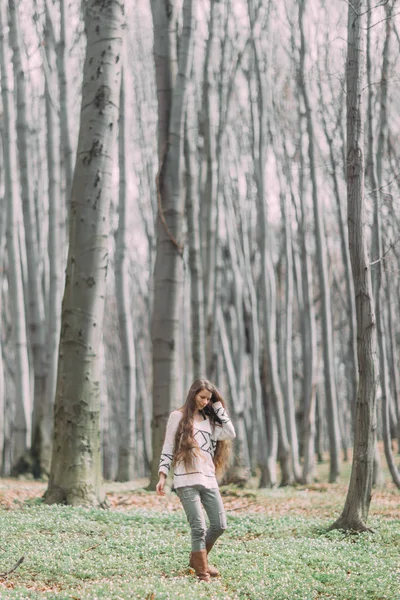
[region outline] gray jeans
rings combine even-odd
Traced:
[[[192,551],[195,552],[201,550],[214,543],[219,536],[226,530],[227,526],[226,514],[223,505],[221,496],[218,488],[212,489],[208,489],[200,485],[176,488],[176,492],[181,501],[191,528],[191,533]],[[209,527],[207,528],[204,514],[202,508],[202,504],[209,519]]]

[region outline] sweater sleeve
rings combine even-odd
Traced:
[[[173,457],[173,453],[175,437],[178,425],[181,419],[182,415],[179,411],[173,411],[170,415],[167,424],[165,438],[160,458],[159,467],[159,473],[161,472],[167,475],[170,469],[172,463]]]
[[[221,440],[233,440],[236,436],[235,430],[227,412],[223,406],[221,402],[215,402],[212,406],[216,414],[221,421],[223,425],[216,423],[211,438],[216,441]]]

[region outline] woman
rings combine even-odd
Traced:
[[[190,560],[190,565],[200,580],[210,582],[210,576],[218,576],[219,572],[208,564],[207,556],[217,539],[226,529],[226,516],[218,486],[216,474],[220,476],[227,467],[230,453],[230,440],[235,438],[235,430],[227,413],[224,401],[215,386],[207,380],[199,379],[191,385],[184,406],[172,412],[167,423],[165,439],[160,459],[159,478],[156,488],[158,495],[164,495],[165,482],[172,462],[174,466],[174,488],[181,501],[191,528],[192,550]],[[211,525],[206,528],[202,505],[208,516]]]

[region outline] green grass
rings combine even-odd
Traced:
[[[139,599],[148,600],[175,599],[196,600],[200,599],[305,600],[317,598],[352,600],[400,600],[400,520],[376,517],[370,519],[369,524],[375,530],[375,534],[349,535],[338,531],[326,532],[333,520],[299,516],[272,517],[264,515],[230,515],[228,521],[229,529],[217,543],[212,553],[213,562],[221,571],[223,577],[209,584],[199,583],[187,568],[190,549],[188,528],[182,511],[169,513],[139,510],[124,513],[57,506],[50,507],[32,504],[16,510],[0,510],[0,572],[11,567],[23,554],[26,560],[7,580],[0,580],[0,598],[21,599]]]

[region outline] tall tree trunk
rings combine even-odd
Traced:
[[[45,395],[44,400],[35,413],[36,435],[35,445],[40,443],[40,465],[43,471],[49,474],[51,463],[51,452],[53,428],[53,408],[56,392],[59,345],[60,337],[62,290],[63,281],[62,274],[65,268],[64,255],[65,225],[65,208],[61,204],[61,180],[59,154],[59,129],[60,125],[57,108],[54,101],[57,97],[57,81],[55,43],[54,32],[47,8],[46,13],[46,23],[47,39],[43,59],[47,64],[47,70],[45,82],[47,141],[47,160],[48,182],[49,214],[48,252],[49,260],[49,279],[48,302],[47,331],[47,353],[48,369]]]
[[[325,225],[317,187],[314,142],[314,131],[311,106],[305,81],[305,48],[304,25],[305,1],[300,4],[299,13],[300,39],[301,38],[299,79],[305,106],[308,140],[308,151],[310,168],[315,227],[317,264],[318,268],[319,287],[321,296],[324,369],[325,390],[328,418],[328,429],[330,448],[330,468],[329,481],[334,482],[338,479],[340,470],[340,440],[339,421],[336,390],[331,306],[328,271]]]
[[[364,142],[362,96],[364,87],[365,5],[364,0],[355,0],[348,8],[348,49],[346,69],[347,94],[346,98],[347,114],[347,186],[349,243],[356,300],[357,328],[357,345],[359,376],[356,411],[355,434],[351,477],[343,512],[331,527],[362,531],[367,529],[366,525],[371,497],[373,472],[374,452],[376,437],[376,391],[378,382],[376,358],[376,328],[369,260],[364,229],[365,213],[364,188],[364,159],[363,150]]]
[[[301,320],[303,376],[302,390],[304,407],[303,422],[303,468],[302,479],[305,484],[309,482],[314,478],[316,463],[316,419],[317,397],[317,375],[318,367],[317,344],[317,331],[313,291],[313,274],[310,250],[310,241],[311,233],[308,225],[306,200],[307,196],[305,186],[305,160],[303,148],[303,119],[299,117],[300,140],[299,138],[300,156],[299,187],[300,213],[298,217],[298,224],[300,241],[301,263],[301,294],[303,299]],[[301,114],[300,107],[300,94],[297,98],[299,115]]]
[[[261,51],[259,40],[254,31],[256,23],[255,10],[250,3],[249,11],[253,35],[253,42],[258,101],[257,106],[257,117],[254,121],[256,127],[254,137],[254,164],[260,231],[260,246],[262,277],[262,309],[264,322],[266,355],[268,363],[268,376],[270,383],[278,432],[278,455],[281,467],[281,485],[287,485],[293,483],[293,471],[291,463],[291,451],[288,438],[285,418],[284,399],[279,375],[276,336],[276,281],[271,256],[270,238],[268,228],[268,204],[265,185],[267,144],[266,133],[268,121],[266,114],[267,108],[271,109],[271,102],[268,102],[267,85],[268,74],[266,69],[262,72],[261,63]]]
[[[101,344],[108,259],[110,201],[112,193],[112,174],[115,167],[116,142],[124,17],[124,5],[113,0],[107,3],[91,0],[86,5],[85,22],[87,34],[87,45],[83,81],[81,117],[77,156],[72,192],[70,219],[70,237],[65,289],[62,310],[62,320],[54,428],[54,438],[50,478],[46,498],[48,504],[65,502],[74,505],[98,505],[104,502],[104,493],[101,486],[100,421],[100,387],[101,368],[99,350]]]
[[[201,211],[204,216],[204,229],[202,237],[206,244],[203,254],[203,263],[208,266],[204,273],[205,320],[206,334],[206,366],[210,367],[213,362],[216,349],[213,345],[215,338],[213,325],[215,317],[215,299],[218,244],[217,228],[218,216],[217,196],[218,190],[218,166],[217,147],[219,131],[220,95],[218,90],[217,65],[222,65],[223,60],[221,47],[222,31],[222,22],[224,17],[226,1],[210,2],[209,36],[207,40],[204,65],[202,105],[203,109],[201,127],[204,139],[204,147],[206,166],[206,181]]]
[[[57,68],[59,85],[60,129],[60,140],[61,162],[65,178],[65,197],[68,203],[71,195],[73,172],[74,167],[71,137],[71,122],[69,110],[69,94],[68,59],[69,46],[67,33],[68,29],[68,9],[69,5],[66,0],[59,0],[60,8],[60,36],[57,51]]]
[[[186,175],[186,206],[188,229],[190,284],[191,312],[191,347],[193,374],[194,379],[205,376],[206,372],[205,341],[205,311],[203,281],[203,271],[201,255],[200,232],[200,209],[198,197],[198,190],[196,156],[195,130],[196,116],[194,102],[194,89],[188,100],[187,111],[185,123],[185,153]]]
[[[375,309],[379,354],[379,368],[382,394],[383,408],[385,413],[386,403],[390,401],[390,391],[387,384],[388,378],[386,359],[386,349],[382,340],[384,326],[381,311],[381,291],[382,275],[380,257],[382,244],[381,239],[381,223],[379,201],[377,193],[377,179],[374,152],[373,118],[374,108],[373,96],[372,67],[371,30],[371,10],[369,10],[367,20],[367,61],[366,59],[368,92],[367,115],[368,134],[367,157],[365,171],[366,176],[372,190],[373,208],[372,253],[373,258],[379,261],[372,265],[371,272],[372,287],[375,305]],[[375,443],[373,478],[373,485],[382,484],[384,480],[377,441]],[[385,432],[385,414],[383,414],[384,434]]]
[[[237,228],[231,194],[227,192],[224,196],[226,207],[225,215],[226,221],[227,240],[231,265],[232,280],[231,284],[232,290],[232,303],[229,308],[231,317],[228,321],[231,325],[229,334],[224,322],[219,326],[221,343],[226,364],[227,354],[231,355],[230,361],[234,375],[234,380],[231,374],[231,369],[227,370],[228,377],[231,387],[234,387],[236,400],[232,404],[232,409],[238,433],[234,445],[234,463],[225,477],[231,482],[237,482],[243,485],[248,479],[250,475],[250,460],[245,419],[246,388],[245,377],[246,344],[243,314],[244,295],[243,274],[245,270],[241,253],[238,249]],[[222,320],[222,310],[219,306]],[[219,323],[220,315],[217,322]]]
[[[286,324],[284,336],[284,361],[286,366],[285,383],[285,395],[288,436],[290,441],[293,470],[295,481],[300,481],[301,473],[299,458],[299,447],[296,423],[296,415],[293,382],[293,350],[292,346],[293,342],[293,300],[294,294],[293,271],[292,228],[293,229],[291,203],[292,203],[291,176],[286,147],[284,150],[284,173],[285,181],[289,183],[287,191],[285,188],[285,184],[282,177],[280,177],[280,194],[281,212],[283,221],[285,266],[285,324]]]
[[[19,228],[21,220],[21,211],[18,176],[19,170],[17,150],[16,115],[13,93],[12,60],[9,42],[9,32],[6,2],[0,2],[0,66],[2,81],[1,89],[3,106],[4,122],[4,148],[5,196],[8,200],[7,211],[7,228],[6,232],[8,259],[9,296],[12,325],[13,338],[15,346],[15,414],[13,428],[13,463],[17,464],[26,451],[31,424],[31,396],[30,375],[27,344],[24,300],[19,239]]]
[[[162,0],[153,0],[152,7],[154,26],[154,48],[158,101],[158,139],[159,161],[158,185],[157,252],[154,273],[154,301],[152,327],[153,359],[153,457],[150,489],[154,489],[158,478],[158,465],[169,412],[180,402],[179,347],[179,328],[183,286],[183,269],[182,244],[184,201],[181,178],[184,137],[184,125],[187,83],[191,67],[193,19],[192,0],[185,0],[183,7],[183,27],[179,47],[178,73],[175,78],[175,14],[172,4],[168,5]]]
[[[28,295],[28,309],[27,313],[29,338],[32,355],[34,375],[34,389],[31,445],[32,471],[35,477],[39,477],[44,473],[48,475],[50,464],[50,446],[46,447],[45,439],[41,430],[43,426],[42,419],[38,416],[43,414],[43,406],[46,402],[46,391],[47,359],[45,345],[44,301],[41,280],[40,260],[37,239],[37,227],[33,194],[34,190],[30,152],[31,135],[29,129],[27,78],[22,55],[22,40],[20,28],[18,9],[14,0],[10,0],[11,31],[14,44],[13,58],[17,87],[17,128],[19,160],[21,179],[21,190],[25,232],[27,267],[27,282],[26,291]]]
[[[229,388],[230,396],[232,400],[231,407],[235,423],[236,433],[234,457],[233,464],[226,475],[226,481],[242,485],[248,480],[250,473],[250,460],[244,414],[244,407],[238,392],[239,386],[226,327],[225,320],[220,303],[217,310],[217,325],[220,338],[222,351]]]
[[[393,284],[389,276],[386,279],[386,297],[388,309],[388,330],[390,341],[390,353],[391,359],[389,364],[390,376],[390,380],[392,384],[392,396],[394,400],[397,420],[397,437],[398,453],[400,453],[400,377],[396,339],[396,326],[395,328],[396,319],[394,311],[394,306],[397,306],[397,299],[394,294]]]
[[[260,468],[261,473],[260,482],[260,486],[266,486],[268,482],[272,482],[273,478],[272,474],[269,469],[268,454],[269,442],[263,405],[260,368],[261,354],[261,341],[259,321],[259,312],[256,288],[252,272],[249,238],[250,229],[246,212],[246,207],[243,210],[243,219],[245,232],[243,236],[244,270],[246,277],[246,282],[250,297],[250,314],[251,324],[249,336],[250,340],[251,360],[250,368],[253,391],[253,407],[256,424],[252,425],[256,433],[253,438],[255,445],[253,452],[255,455],[254,463]]]
[[[135,462],[136,446],[135,442],[136,426],[136,363],[134,333],[130,299],[129,280],[128,242],[127,238],[129,230],[128,216],[126,174],[127,147],[126,142],[126,102],[124,69],[121,80],[119,132],[119,205],[118,210],[119,218],[116,236],[115,265],[115,276],[116,296],[119,324],[119,332],[121,343],[121,360],[123,373],[122,392],[119,404],[119,417],[118,460],[117,481],[128,481],[133,479],[135,474]]]
[[[333,135],[329,134],[323,108],[321,112],[322,122],[326,140],[329,148],[329,158],[335,199],[338,211],[338,220],[341,250],[345,275],[346,292],[348,304],[347,310],[348,314],[349,329],[348,352],[348,360],[346,360],[346,366],[349,394],[349,402],[351,411],[353,426],[354,422],[355,411],[358,380],[357,357],[357,329],[354,288],[351,270],[351,263],[348,242],[348,236],[345,218],[339,186],[337,159],[334,152]],[[320,84],[320,97],[323,97],[322,87]],[[337,121],[342,119],[340,114]]]
[[[5,401],[6,395],[4,374],[3,353],[3,344],[0,337],[0,476],[4,476],[4,458],[3,454],[5,438],[5,425],[6,421],[5,408]],[[3,281],[5,250],[5,243],[6,221],[7,216],[6,212],[5,199],[3,193],[2,171],[0,169],[0,289],[3,289]],[[3,301],[2,294],[0,294],[0,315],[3,315]],[[3,157],[3,150],[0,144],[0,156]]]
[[[387,128],[387,90],[389,73],[388,54],[391,27],[390,22],[391,8],[387,9],[386,34],[383,52],[383,59],[381,81],[381,107],[379,127],[378,145],[376,154],[377,164],[376,173],[373,150],[372,121],[372,93],[370,45],[371,13],[372,8],[369,0],[368,25],[368,54],[367,61],[368,71],[369,101],[371,105],[368,110],[369,124],[368,164],[374,207],[373,232],[373,246],[374,250],[373,263],[373,283],[375,302],[375,307],[379,353],[379,361],[382,413],[382,433],[387,464],[394,483],[400,490],[400,473],[396,465],[391,444],[390,412],[391,396],[387,350],[388,336],[386,336],[382,302],[384,269],[383,264],[382,224],[381,219],[381,195],[379,189],[383,184],[383,158]]]

